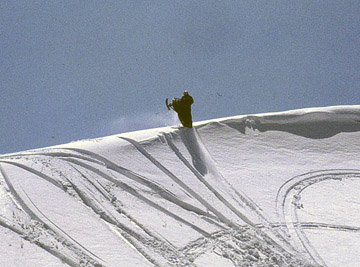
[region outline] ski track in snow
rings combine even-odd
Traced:
[[[123,139],[128,141],[134,145],[139,151],[142,154],[147,158],[157,167],[162,171],[170,178],[196,199],[205,207],[210,211],[214,213],[219,219],[222,222],[233,227],[237,228],[238,227],[234,224],[220,212],[217,210],[209,203],[193,190],[180,179],[176,176],[159,162],[141,147],[141,145],[135,141],[128,138],[123,138]]]
[[[100,215],[107,222],[115,225],[127,233],[130,237],[126,240],[133,245],[143,256],[156,265],[161,265],[151,258],[151,256],[146,254],[146,249],[142,249],[143,244],[153,242],[152,248],[158,246],[157,250],[163,252],[161,253],[172,251],[169,260],[173,259],[177,260],[183,258],[178,253],[174,247],[170,245],[160,237],[152,236],[153,240],[146,240],[146,238],[141,238],[140,235],[135,233],[111,219],[112,216],[105,211],[100,210],[92,205],[90,200],[86,199],[85,195],[73,184],[68,180],[77,193],[86,205],[91,207],[94,212]],[[210,237],[209,233],[175,214],[162,207],[139,193],[128,185],[111,177],[111,176],[91,166],[74,158],[78,158],[94,162],[94,160],[80,156],[63,153],[48,153],[52,157],[61,155],[64,159],[64,160],[95,173],[101,177],[115,184],[141,200],[145,203],[181,222],[188,225],[203,235],[203,236]],[[216,222],[212,222],[213,217],[200,209],[184,203],[165,190],[154,184],[145,182],[145,184],[158,193],[162,194],[164,198],[184,208],[200,215],[209,217],[207,221],[219,226]],[[24,169],[42,178],[61,189],[64,190],[64,187],[59,182],[36,170],[19,163],[3,160],[2,163],[12,164],[16,166]],[[111,166],[111,169],[115,170],[129,178],[135,178],[136,181],[144,183],[145,179],[140,177],[126,169],[122,168],[100,156],[95,154],[90,154],[103,160],[106,164]],[[25,205],[23,200],[19,198],[20,199],[21,205],[31,217],[39,221],[41,221],[35,213]],[[18,196],[17,192],[14,188],[12,191],[15,196]],[[142,244],[137,244],[132,238],[136,239]],[[84,154],[89,154],[90,152],[81,150]],[[85,251],[89,252],[87,249],[79,244]],[[42,153],[43,157],[48,155],[46,153]],[[8,187],[13,188],[11,182]],[[142,224],[136,223],[139,227]],[[111,195],[108,199],[108,200],[112,199]],[[5,178],[5,174],[3,171],[3,175]],[[157,245],[154,243],[162,243]],[[144,231],[148,233],[151,231]]]
[[[81,252],[81,257],[86,257],[89,263],[95,261],[90,257],[84,254],[89,254],[98,259],[98,260],[102,260],[94,254],[83,246],[48,218],[38,208],[32,201],[24,189],[18,184],[19,189],[16,189],[6,173],[0,165],[0,170],[3,177],[15,199],[18,201],[19,205],[24,211],[25,213],[29,215],[31,219],[36,221],[44,225],[44,228],[50,230],[55,233],[55,235],[59,237],[60,241],[65,239],[66,243],[70,244],[71,250],[74,250],[73,245],[80,247],[76,249],[75,253]],[[56,253],[55,256],[72,266],[78,266],[65,256]],[[30,172],[38,173],[38,172],[28,167],[21,164],[15,163],[14,165],[20,168],[24,168],[26,170]],[[57,186],[58,186],[51,178],[47,177],[43,174],[37,175],[42,178],[46,177],[45,180]],[[40,247],[51,253],[54,251],[50,249],[44,244],[39,243]],[[7,227],[11,230],[18,232],[15,227]],[[0,161],[3,163],[11,164],[14,162],[4,161]],[[29,238],[22,232],[21,232],[24,237]],[[21,196],[22,194],[26,196],[27,199]],[[30,207],[32,204],[33,208]],[[67,238],[71,240],[66,240]]]
[[[158,136],[173,154],[175,160],[181,162],[203,189],[199,191],[195,190],[158,159],[147,151],[140,141],[126,137],[119,137],[119,141],[126,142],[157,171],[165,175],[169,182],[176,184],[176,191],[183,193],[183,197],[178,196],[175,189],[131,168],[127,168],[106,156],[87,149],[70,146],[16,154],[6,157],[0,156],[0,172],[3,180],[0,184],[6,194],[9,205],[14,207],[13,214],[0,214],[0,225],[36,245],[69,266],[108,266],[106,257],[99,255],[59,225],[34,201],[19,177],[13,177],[17,168],[51,185],[48,189],[56,188],[82,205],[103,224],[119,236],[119,243],[123,242],[143,258],[147,265],[164,266],[196,266],[196,259],[206,251],[210,251],[229,260],[236,266],[263,266],[274,264],[285,266],[291,264],[298,266],[327,266],[307,237],[303,229],[321,229],[335,231],[345,231],[360,232],[360,227],[337,224],[300,221],[298,217],[299,201],[302,191],[312,185],[323,181],[353,178],[360,178],[360,170],[352,169],[335,169],[314,171],[293,177],[280,186],[276,198],[275,207],[279,222],[272,222],[262,210],[260,206],[244,193],[235,189],[217,169],[195,129],[193,133],[183,133],[181,141],[188,150],[194,162],[189,161],[187,157],[174,141],[171,133],[162,133]],[[143,220],[125,202],[127,198],[131,198],[145,209],[150,209],[155,214],[194,232],[198,236],[181,246],[175,244],[166,236]]]
[[[193,174],[203,183],[204,183],[209,190],[233,212],[246,223],[252,226],[255,226],[255,224],[249,220],[246,216],[237,210],[214,188],[209,184],[204,176],[191,165],[181,153],[172,141],[168,134],[164,134],[166,141],[169,146],[183,163],[184,163],[186,167],[190,169]],[[255,203],[243,193],[240,193],[237,191],[229,184],[229,191],[233,191],[242,203],[239,203],[238,200],[234,199],[234,196],[230,196],[241,206],[247,206],[251,212],[255,213],[257,218],[261,221],[263,225],[270,226],[270,222]],[[287,247],[289,243],[279,232],[274,231],[274,229],[270,227],[270,228],[266,227],[282,241],[286,243],[285,246]],[[211,167],[216,169],[216,167],[213,163]],[[221,179],[227,182],[224,178]]]
[[[299,240],[305,249],[316,263],[317,263],[321,266],[327,266],[325,262],[317,252],[308,239],[303,229],[312,227],[317,228],[332,229],[344,231],[358,231],[360,227],[355,227],[343,225],[326,224],[318,223],[303,223],[299,221],[297,212],[300,207],[298,202],[299,202],[301,192],[308,187],[314,184],[328,180],[338,180],[352,178],[360,178],[360,170],[352,169],[333,169],[329,170],[314,171],[297,176],[290,179],[279,188],[276,199],[276,208],[278,216],[282,226],[286,226],[287,233],[290,235],[290,230],[294,229]],[[291,218],[290,220],[286,218]]]

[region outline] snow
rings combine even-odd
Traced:
[[[302,266],[356,266],[360,259],[360,195],[360,171],[358,167],[360,127],[360,106],[338,106],[304,109],[274,113],[243,115],[194,123],[193,129],[176,126],[151,129],[10,154],[0,156],[0,230],[1,237],[0,266]]]

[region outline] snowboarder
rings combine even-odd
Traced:
[[[189,94],[187,91],[184,91],[183,95],[181,99],[177,98],[173,98],[172,103],[168,103],[168,99],[166,99],[166,104],[168,109],[172,108],[172,109],[178,113],[178,115],[179,119],[184,127],[192,128],[192,123],[191,106],[194,102],[193,98]]]

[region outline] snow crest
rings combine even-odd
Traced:
[[[345,235],[349,243],[360,244],[358,219],[360,212],[358,195],[360,171],[357,160],[359,150],[360,106],[343,106],[234,117],[195,123],[193,128],[169,127],[118,135],[0,156],[0,225],[2,240],[0,266],[354,266],[360,259],[359,249],[341,241]],[[342,247],[335,250],[334,245],[322,240],[331,240]],[[332,198],[336,199],[332,206],[325,205]]]

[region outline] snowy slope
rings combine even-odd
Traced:
[[[124,134],[0,156],[0,229],[1,233],[0,266],[292,266],[356,266],[360,260],[360,171],[358,167],[360,131],[360,106],[338,106],[224,118],[196,123],[193,129],[174,127],[161,128]]]

